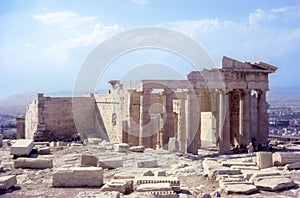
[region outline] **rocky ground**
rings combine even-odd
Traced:
[[[1,165],[4,169],[0,176],[9,175],[17,175],[17,185],[1,193],[0,197],[6,198],[11,197],[23,198],[30,197],[62,197],[66,198],[77,197],[96,197],[100,190],[99,188],[56,188],[52,187],[52,174],[57,168],[79,166],[81,165],[81,157],[83,153],[91,153],[98,157],[105,156],[121,156],[124,161],[123,168],[109,169],[104,169],[104,183],[109,182],[116,174],[125,172],[134,175],[140,175],[150,170],[153,172],[160,170],[165,170],[167,176],[174,176],[179,178],[181,190],[177,197],[201,197],[205,194],[218,195],[224,197],[300,197],[300,191],[298,186],[292,188],[274,192],[264,191],[258,191],[252,195],[234,194],[228,195],[221,191],[219,186],[219,182],[204,176],[203,161],[206,157],[214,157],[221,161],[243,160],[247,159],[246,154],[225,155],[215,156],[213,151],[200,150],[198,155],[193,155],[174,153],[164,150],[158,150],[146,149],[143,153],[135,152],[129,152],[121,153],[114,150],[114,144],[107,143],[104,145],[92,145],[62,146],[50,147],[51,151],[50,155],[44,155],[43,158],[53,158],[53,168],[49,168],[40,170],[32,169],[15,169],[13,165],[14,160],[12,155],[10,155],[10,147],[5,145],[0,149]],[[135,168],[136,161],[150,160],[148,159],[156,159],[158,163],[158,168]],[[288,172],[296,184],[300,184],[300,170],[293,170]],[[121,197],[135,197],[134,194],[125,195],[120,194]],[[279,167],[273,167],[275,170]],[[255,162],[255,157],[252,158]]]

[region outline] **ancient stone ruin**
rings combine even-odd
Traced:
[[[114,143],[127,143],[134,146],[143,146],[147,148],[168,148],[169,139],[175,137],[178,141],[178,151],[197,154],[201,144],[207,146],[216,146],[220,153],[228,153],[231,145],[244,149],[251,141],[257,149],[267,143],[268,131],[268,120],[266,94],[269,89],[268,75],[276,71],[276,67],[262,62],[256,63],[242,62],[223,56],[221,69],[193,71],[187,75],[187,80],[143,80],[136,82],[128,82],[110,81],[111,87],[107,94],[91,94],[81,97],[46,97],[42,94],[38,94],[37,99],[31,102],[27,109],[25,118],[17,118],[18,136],[39,141],[64,140],[71,139],[78,132],[83,140],[89,137],[97,137]]]

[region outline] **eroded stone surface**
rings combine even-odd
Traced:
[[[22,168],[39,169],[52,168],[53,166],[53,161],[52,159],[38,158],[19,158],[14,161],[14,167],[17,168]]]
[[[103,169],[99,167],[72,167],[70,168],[61,168],[57,170],[53,173],[52,182],[52,186],[57,187],[100,187],[103,183]]]

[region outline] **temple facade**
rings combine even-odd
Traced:
[[[72,98],[52,98],[39,94],[36,100],[29,105],[24,119],[18,119],[20,123],[18,129],[18,137],[32,138],[39,131],[48,131],[54,134],[52,138],[68,137],[77,132],[84,138],[91,137],[98,137],[113,142],[121,142],[153,148],[162,147],[167,149],[169,138],[174,137],[179,141],[179,151],[197,154],[199,148],[208,146],[216,147],[221,154],[229,152],[231,146],[243,147],[251,142],[257,147],[268,143],[268,104],[266,98],[266,94],[269,89],[269,74],[275,72],[278,68],[262,62],[256,63],[242,62],[223,56],[222,67],[209,70],[193,71],[187,75],[187,80],[145,80],[121,83],[115,80],[110,81],[111,89],[105,94],[90,94],[84,97]]]

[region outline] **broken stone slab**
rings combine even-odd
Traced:
[[[178,138],[172,137],[170,139],[169,137],[168,147],[168,151],[173,152],[177,152],[179,149],[179,141],[176,139]]]
[[[16,184],[17,184],[17,180],[15,175],[9,175],[7,176],[1,176],[0,179],[0,192],[3,191],[4,191],[10,188]]]
[[[144,152],[145,151],[145,147],[143,146],[133,146],[129,148],[129,151],[136,152]]]
[[[254,182],[254,186],[255,185],[260,181],[264,179],[277,178],[291,178],[291,176],[289,175],[279,175],[275,176],[269,176],[259,177],[255,178],[253,184]]]
[[[25,156],[29,155],[33,148],[34,147],[33,140],[19,139],[11,146],[10,153],[11,155],[18,156]]]
[[[254,181],[256,178],[268,176],[275,176],[282,175],[277,171],[274,171],[270,172],[257,172],[252,175],[249,180],[251,183],[254,183]]]
[[[225,193],[228,194],[251,194],[257,192],[257,190],[256,186],[255,186],[251,184],[233,184],[231,185],[226,185],[224,189]]]
[[[213,169],[209,171],[208,176],[209,178],[214,179],[220,178],[221,176],[226,175],[242,175],[241,170],[237,169],[232,169],[223,167],[223,168],[221,167],[217,169]]]
[[[290,170],[296,169],[300,169],[300,162],[298,162],[294,163],[285,165],[285,169]]]
[[[158,165],[157,160],[147,160],[143,161],[137,161],[136,163],[136,167],[139,168],[156,168]]]
[[[300,152],[275,152],[274,154],[273,152],[272,159],[273,157],[273,162],[274,166],[277,166],[289,164],[293,163],[300,162]]]
[[[46,147],[42,147],[38,149],[38,153],[41,155],[46,155],[50,154],[50,147],[48,146]]]
[[[81,165],[86,166],[95,166],[95,168],[98,164],[98,158],[95,156],[91,154],[87,153],[85,154],[83,154],[81,158]]]
[[[83,144],[73,142],[69,145],[72,147],[83,146]]]
[[[101,192],[112,191],[117,191],[124,194],[128,194],[132,192],[133,190],[133,180],[116,180],[114,179],[104,185],[100,190]]]
[[[256,164],[255,162],[251,162],[235,161],[224,161],[226,162],[222,162],[221,165],[227,167],[235,166],[246,167],[250,167],[248,166],[252,167],[257,165]]]
[[[115,150],[118,152],[128,152],[129,150],[129,145],[126,143],[122,143],[118,144],[115,144]]]
[[[273,163],[272,157],[272,153],[270,152],[257,152],[256,157],[257,155],[257,166],[262,169],[263,168],[267,168],[272,167]]]
[[[128,172],[119,172],[121,173],[117,173],[112,177],[115,179],[133,179],[139,174],[136,174]]]
[[[21,168],[36,169],[40,169],[53,168],[53,161],[52,159],[38,158],[19,158],[14,161],[14,168]]]
[[[150,184],[157,183],[170,183],[173,191],[175,192],[179,192],[180,190],[180,182],[178,178],[179,177],[168,177],[160,176],[162,177],[145,176],[136,176],[134,180],[134,185],[137,186],[143,184],[147,184],[152,183]]]
[[[268,191],[274,191],[286,189],[294,187],[296,185],[292,179],[291,178],[283,177],[277,177],[273,178],[271,177],[269,178],[265,178],[259,181],[255,184],[258,189]]]
[[[101,187],[103,183],[103,169],[100,167],[71,167],[69,168],[62,168],[58,169],[53,173],[52,182],[52,186],[55,187]]]
[[[123,167],[123,161],[122,157],[116,157],[118,158],[113,158],[99,159],[97,165],[98,167],[102,167],[104,169],[112,169],[116,168]]]
[[[259,170],[260,168],[256,166],[238,166],[234,165],[229,168],[233,169],[246,170]]]

